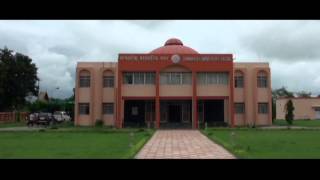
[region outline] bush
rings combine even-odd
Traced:
[[[103,127],[103,121],[99,119],[97,120],[96,121],[95,126],[98,127]]]
[[[294,119],[294,115],[293,113],[295,108],[294,107],[292,100],[290,99],[286,104],[286,113],[285,118],[288,124],[291,125],[292,125],[293,119]]]

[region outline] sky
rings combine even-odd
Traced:
[[[52,97],[65,98],[72,95],[72,90],[75,85],[75,73],[77,61],[117,61],[118,53],[146,53],[163,45],[168,38],[178,38],[186,45],[196,50],[200,53],[234,53],[235,62],[269,62],[271,70],[273,90],[283,86],[292,91],[309,91],[316,95],[320,94],[320,21],[302,20],[297,21],[289,20],[170,20],[62,20],[0,20],[0,48],[7,47],[12,50],[22,53],[30,57],[38,68],[38,76],[40,80],[40,90],[45,91]]]

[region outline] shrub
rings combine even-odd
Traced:
[[[293,119],[294,119],[294,115],[293,112],[295,108],[294,108],[292,100],[290,99],[286,104],[286,113],[285,118],[288,124],[291,125],[292,125]]]
[[[97,127],[103,127],[103,121],[99,119],[97,119],[95,125]]]

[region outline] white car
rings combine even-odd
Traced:
[[[66,112],[62,111],[58,111],[54,112],[54,116],[53,114],[55,120],[59,122],[68,121],[72,120],[70,119],[72,118],[68,115],[67,114]]]

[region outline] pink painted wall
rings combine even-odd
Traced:
[[[308,119],[317,119],[316,116],[316,112],[314,108],[315,106],[319,106],[320,104],[320,98],[292,98],[292,101],[295,108],[294,113],[294,118],[295,120]],[[285,106],[288,100],[289,99],[281,98],[276,100],[276,119],[285,119],[285,110],[286,112]]]

